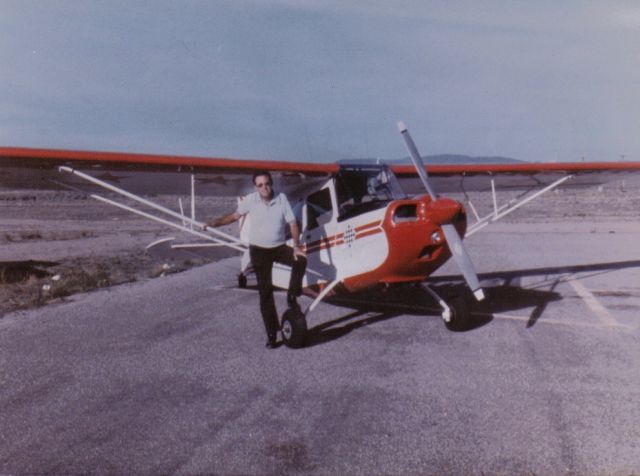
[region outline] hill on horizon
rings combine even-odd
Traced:
[[[422,156],[425,165],[434,164],[442,165],[481,164],[500,164],[527,163],[525,161],[508,157],[498,156],[471,156],[460,154],[438,154],[436,155]],[[383,160],[386,163],[392,165],[411,165],[411,160],[408,156],[403,158]],[[374,158],[357,158],[355,159],[342,159],[337,162],[366,163],[378,160]]]
[[[436,155],[422,156],[425,165],[430,164],[465,164],[506,163],[523,163],[524,161],[508,157],[498,156],[471,156],[460,154],[438,154]],[[411,161],[409,157],[386,161],[395,164],[411,164]]]

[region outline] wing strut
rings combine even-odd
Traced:
[[[90,197],[119,208],[155,221],[202,238],[209,240],[221,245],[227,246],[243,253],[247,248],[231,242],[226,242],[217,238],[215,238],[203,232],[198,231],[186,226],[173,222],[123,204],[96,194],[91,194]]]
[[[90,197],[116,207],[198,237],[214,242],[206,246],[225,246],[246,254],[248,250],[248,243],[238,238],[211,227],[205,227],[205,223],[195,220],[193,206],[195,199],[194,187],[192,181],[192,194],[191,198],[192,210],[192,218],[185,216],[181,202],[181,214],[148,200],[87,174],[66,166],[62,166],[58,168],[62,172],[71,173],[80,177],[103,188],[159,211],[178,221],[173,221],[116,201],[97,194],[90,194]],[[311,310],[316,307],[322,298],[340,281],[333,281],[311,305]],[[307,267],[306,273],[324,278],[323,274]],[[183,248],[202,246],[202,244],[189,244],[176,246]]]
[[[246,251],[248,245],[244,242],[233,236],[211,227],[207,227],[207,231],[219,237],[217,239],[206,233],[201,232],[186,226],[188,224],[199,228],[203,228],[205,224],[189,218],[182,214],[176,212],[151,201],[145,199],[92,176],[66,166],[60,166],[59,171],[71,173],[111,191],[157,210],[181,221],[183,225],[170,221],[93,193],[91,197],[101,201],[144,217],[192,234],[199,237],[225,245],[242,252]]]
[[[512,205],[513,201],[507,203],[498,208],[497,204],[497,200],[492,179],[492,183],[494,206],[494,210],[484,217],[480,219],[472,205],[474,213],[478,219],[478,221],[469,227],[465,235],[467,237],[468,237],[479,231],[486,226],[498,220],[511,213],[522,206],[549,191],[557,187],[569,179],[573,178],[573,175],[568,175],[563,177]],[[467,203],[471,205],[471,201]]]

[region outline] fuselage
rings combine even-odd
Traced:
[[[344,285],[351,292],[382,284],[387,285],[396,283],[421,282],[448,260],[451,254],[443,236],[441,225],[452,222],[462,237],[466,229],[466,215],[461,204],[451,199],[441,198],[434,201],[427,195],[412,199],[392,201],[386,208],[381,223],[382,232],[377,239],[386,241],[386,253],[383,262],[367,271],[345,278]],[[362,246],[372,246],[363,241]]]
[[[324,284],[337,279],[342,282],[341,288],[348,291],[358,291],[377,286],[422,281],[442,265],[451,255],[441,229],[442,224],[452,223],[463,238],[466,228],[466,212],[459,202],[446,198],[433,199],[428,195],[408,198],[387,166],[379,164],[345,166],[319,190],[308,196],[297,210],[302,226],[302,241],[307,251],[308,269],[304,285],[321,288]],[[278,279],[274,271],[274,284],[287,286],[286,275]]]

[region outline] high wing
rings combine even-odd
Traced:
[[[488,225],[501,219],[540,196],[560,186],[564,188],[589,188],[613,183],[636,186],[640,184],[640,162],[608,162],[588,163],[525,163],[503,164],[441,165],[426,166],[437,194],[462,194],[467,207],[475,216],[475,221],[468,226],[465,236],[471,236]],[[409,194],[422,193],[424,189],[412,166],[397,166],[393,169],[403,188]],[[481,216],[478,212],[470,196],[471,192],[491,192],[493,205],[491,211]],[[498,199],[498,193],[509,196],[507,200]]]
[[[252,160],[127,153],[0,147],[0,189],[53,189],[71,185],[82,189],[87,181],[59,174],[60,165],[83,171],[138,194],[181,194],[189,189],[190,175],[194,175],[199,195],[239,196],[253,191],[251,177],[252,171],[265,169],[272,172],[277,188],[296,198],[307,193],[339,170],[339,164]],[[579,162],[575,163],[528,163],[506,164],[433,165],[427,163],[426,167],[437,193],[488,191],[494,186],[500,189],[525,189],[545,186],[564,176],[571,175],[573,179],[565,186],[595,186],[617,180],[639,180],[640,162]],[[423,193],[424,189],[413,165],[390,165],[408,195]]]
[[[96,190],[87,181],[70,174],[60,174],[59,167],[65,167],[84,172],[94,177],[139,195],[182,194],[189,191],[193,174],[198,195],[217,196],[241,196],[253,191],[252,174],[254,170],[268,170],[272,173],[275,187],[293,199],[299,198],[323,183],[330,175],[338,170],[337,164],[312,164],[297,162],[266,161],[125,153],[18,148],[5,147],[0,149],[0,190],[27,189],[56,189],[75,188],[85,191]]]
[[[248,267],[247,243],[241,232],[239,238],[216,229],[203,230],[204,222],[196,220],[195,203],[196,196],[239,197],[253,191],[252,176],[256,170],[270,170],[275,189],[286,193],[292,203],[298,202],[307,195],[322,186],[340,167],[336,164],[313,164],[266,161],[87,151],[56,150],[0,147],[0,193],[23,189],[53,189],[78,191],[109,205],[162,224],[191,236],[191,242],[183,243],[168,237],[148,245],[146,249],[154,254],[176,257],[180,255],[196,255],[203,258],[220,255],[222,248],[243,253],[242,271]],[[179,211],[144,197],[162,195],[179,197],[191,194],[191,214],[185,211],[180,197],[178,200]]]
[[[191,195],[241,196],[253,191],[251,177],[254,170],[268,170],[272,173],[276,190],[285,192],[292,201],[300,200],[322,186],[330,176],[340,171],[340,163],[317,163],[251,160],[106,152],[0,147],[0,190],[31,189],[76,189],[89,193],[96,190],[97,180],[138,195],[183,195],[191,190]],[[640,162],[606,162],[580,163],[521,163],[511,164],[425,165],[437,194],[463,193],[477,220],[467,231],[471,234],[497,220],[545,192],[560,185],[572,187],[596,186],[615,181],[640,182]],[[424,187],[413,165],[390,165],[405,192],[410,196],[424,194]],[[481,218],[466,193],[491,190],[494,195],[494,211]],[[500,207],[497,206],[496,191],[517,190],[523,192]],[[73,173],[60,173],[61,168]],[[96,180],[92,182],[87,180],[88,175]]]
[[[585,187],[598,186],[615,181],[624,180],[640,182],[640,162],[580,162],[546,163],[488,164],[432,165],[425,165],[438,193],[458,193],[491,191],[493,187],[502,190],[525,190],[546,186],[566,176],[572,175],[572,179],[563,186],[576,187]],[[424,189],[417,176],[414,167],[410,165],[400,165],[391,167],[408,194],[422,193]]]

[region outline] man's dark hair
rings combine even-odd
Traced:
[[[253,174],[252,180],[255,186],[255,179],[260,176],[267,176],[269,180],[272,184],[273,181],[270,172],[265,170],[257,170],[259,171],[255,171]]]

